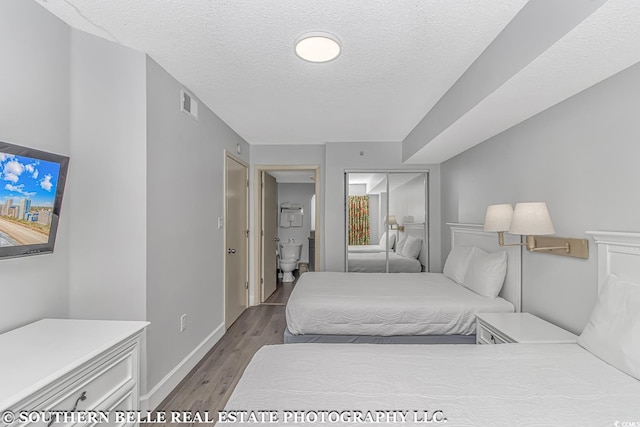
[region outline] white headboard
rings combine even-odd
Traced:
[[[456,245],[475,246],[488,252],[493,252],[502,251],[506,252],[508,257],[507,264],[507,271],[504,284],[500,296],[514,305],[516,312],[520,312],[522,303],[521,269],[522,261],[522,246],[500,246],[498,242],[498,235],[494,232],[487,232],[483,231],[483,225],[479,224],[469,224],[447,223],[451,229],[451,245],[452,249]],[[504,238],[506,244],[516,243],[520,243],[520,236],[512,235],[505,233]]]
[[[608,276],[613,274],[624,280],[630,281],[636,283],[640,283],[640,233],[596,231],[587,231],[586,234],[591,235],[598,246],[598,291],[599,293]]]

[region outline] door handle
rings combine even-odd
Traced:
[[[277,237],[273,239],[275,242],[279,242],[280,240],[280,238],[277,238]]]
[[[228,250],[228,254],[234,254],[236,253],[236,249],[229,248]]]

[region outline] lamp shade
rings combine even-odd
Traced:
[[[555,230],[553,225],[545,202],[531,202],[529,203],[518,203],[515,208],[511,225],[508,232],[512,234],[529,235],[547,235],[554,234]]]
[[[499,204],[488,206],[485,217],[484,227],[484,231],[497,232],[503,232],[509,230],[513,215],[513,207],[509,204]]]
[[[385,225],[397,225],[398,223],[395,215],[389,215],[388,219],[386,216],[385,216],[383,221]]]

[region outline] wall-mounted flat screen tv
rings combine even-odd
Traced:
[[[53,252],[69,162],[69,158],[61,155],[41,151],[0,141],[0,258],[34,255]]]

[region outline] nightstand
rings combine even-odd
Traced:
[[[478,313],[476,320],[476,344],[526,343],[576,343],[578,337],[567,331],[535,316],[529,313]]]

